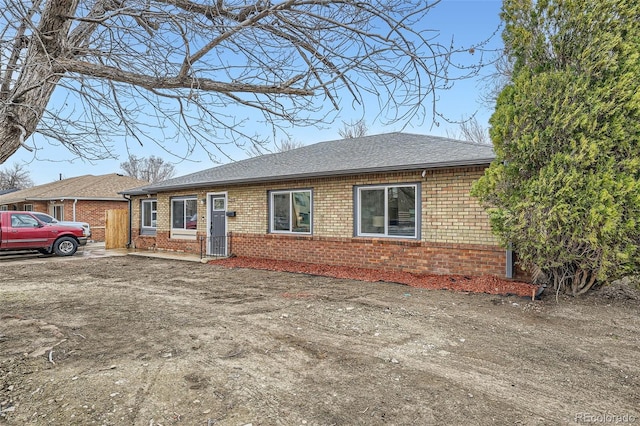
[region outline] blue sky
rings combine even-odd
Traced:
[[[502,2],[498,0],[442,0],[430,13],[426,27],[440,31],[439,41],[447,43],[453,37],[456,46],[465,48],[481,42],[494,34],[500,23],[499,14]],[[1,167],[7,167],[16,162],[25,162],[33,181],[38,185],[57,180],[61,174],[65,178],[88,174],[97,175],[111,173],[121,173],[120,163],[127,160],[127,153],[125,149],[116,153],[121,157],[116,160],[106,160],[90,162],[77,159],[62,146],[46,145],[35,155],[22,148],[4,163]],[[454,120],[474,114],[482,124],[486,124],[492,111],[481,105],[479,101],[483,84],[479,78],[456,82],[452,89],[438,93],[437,109],[450,119]],[[403,129],[398,125],[387,126],[374,122],[375,111],[369,110],[365,118],[370,134],[384,133],[402,130],[410,133],[429,134],[447,136],[447,130],[454,132],[458,125],[443,122],[438,126],[433,126],[430,117],[420,122],[411,122]],[[292,132],[292,139],[308,144],[339,138],[338,130],[342,129],[342,121],[349,122],[360,117],[346,106],[332,127],[322,129],[302,128]],[[183,175],[216,166],[210,161],[205,153],[196,152],[189,160],[175,164],[176,176]],[[146,156],[155,155],[166,159],[170,159],[160,148],[148,145],[132,148],[131,152],[138,156]],[[487,47],[491,49],[499,48],[502,44],[499,32]],[[239,151],[230,153],[234,159],[241,159],[247,156]],[[481,52],[477,52],[461,60],[478,60]]]

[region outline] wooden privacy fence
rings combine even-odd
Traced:
[[[105,213],[105,248],[107,249],[126,248],[128,233],[128,210],[120,209],[108,210]]]

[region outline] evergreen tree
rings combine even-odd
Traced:
[[[543,271],[557,289],[577,295],[588,291],[593,285],[625,275],[636,269],[640,262],[639,246],[640,242],[640,7],[635,0],[505,0],[502,12],[505,29],[503,34],[506,50],[514,65],[510,83],[500,93],[490,123],[490,134],[497,157],[474,187],[473,192],[487,208],[493,229],[503,244],[512,243],[522,264],[531,271]]]

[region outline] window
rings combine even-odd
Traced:
[[[27,214],[11,214],[11,226],[14,228],[37,228],[40,224],[35,218]]]
[[[373,236],[418,238],[418,225],[416,212],[419,212],[419,184],[409,185],[392,185],[357,187],[355,193],[356,199],[355,203],[356,217],[356,236]]]
[[[23,209],[25,211],[33,211],[33,204],[24,204]]]
[[[59,221],[63,221],[64,219],[64,206],[62,205],[53,205],[51,208],[51,215],[56,219]]]
[[[141,225],[143,232],[146,230],[150,232],[154,232],[157,225],[157,200],[142,200],[141,205]]]
[[[7,205],[4,205],[0,206],[0,211],[8,211],[8,207]]]
[[[172,225],[172,229],[197,229],[197,201],[196,197],[182,197],[172,199],[171,204]]]
[[[274,191],[270,192],[270,231],[276,233],[311,233],[312,213],[312,203],[311,190],[300,190],[298,191]]]

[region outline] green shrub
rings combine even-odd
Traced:
[[[511,81],[501,93],[490,121],[490,133],[497,157],[474,187],[473,192],[488,210],[493,230],[504,244],[512,243],[525,267],[537,267],[551,279],[555,288],[577,295],[588,291],[593,285],[629,274],[639,266],[640,222],[640,67],[640,9],[635,3],[622,0],[552,0],[532,2],[527,0],[505,0],[502,16],[506,26],[503,35],[507,51],[514,63]]]

